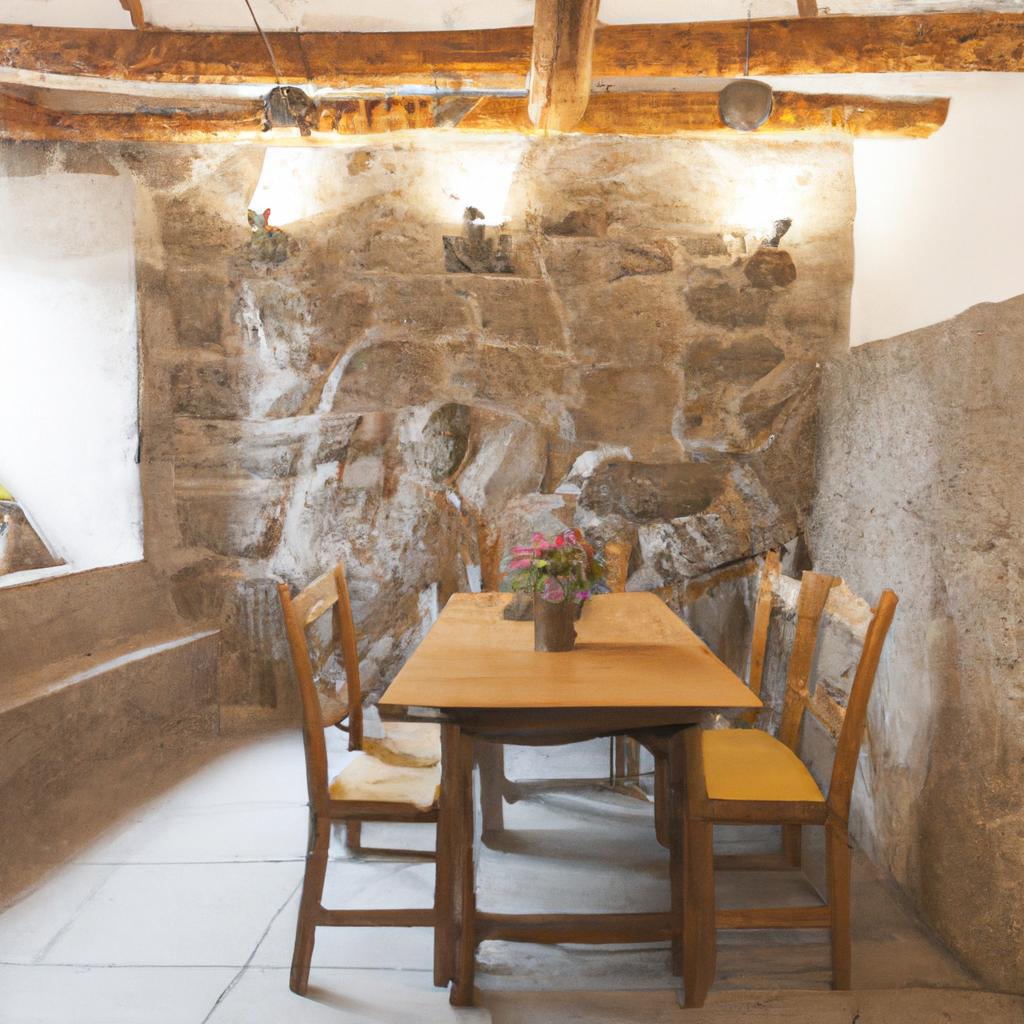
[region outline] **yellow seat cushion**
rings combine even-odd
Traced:
[[[364,734],[362,745],[363,750],[382,761],[392,765],[418,768],[431,767],[440,763],[441,757],[440,727],[434,724],[422,723],[389,722],[383,724],[383,737],[372,737]]]
[[[387,764],[364,752],[355,752],[338,775],[331,782],[329,790],[332,799],[342,801],[378,801],[409,804],[425,810],[431,808],[438,800],[441,771],[440,765],[424,768],[403,767]]]
[[[761,730],[753,729],[706,730],[702,734],[704,770],[708,798],[714,800],[824,802],[824,797],[807,767],[787,746]]]

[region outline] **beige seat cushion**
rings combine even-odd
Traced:
[[[372,737],[364,734],[362,749],[382,761],[392,765],[421,768],[437,765],[441,759],[440,727],[434,724],[420,723],[389,722],[383,724],[384,737]]]
[[[422,809],[430,809],[438,799],[441,772],[440,765],[426,768],[414,768],[389,765],[364,752],[355,752],[339,774],[332,780],[329,790],[332,799],[343,801],[378,801],[411,804]]]
[[[804,764],[787,746],[761,730],[753,729],[706,730],[702,734],[704,769],[708,799],[716,800],[824,802],[824,798],[816,782]]]

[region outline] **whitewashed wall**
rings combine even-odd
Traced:
[[[934,92],[953,96],[947,124],[933,138],[910,144],[894,140],[858,140],[854,146],[858,209],[855,230],[855,271],[851,313],[851,344],[856,345],[942,322],[981,302],[1001,301],[1024,292],[1024,260],[1019,252],[1024,231],[1024,134],[1019,130],[1024,102],[1024,76],[1006,74],[932,75]]]
[[[22,504],[45,540],[73,572],[142,558],[142,514],[137,452],[138,374],[132,184],[125,176],[55,173],[0,178],[0,458],[0,481]],[[0,578],[0,583],[16,582],[18,575]]]

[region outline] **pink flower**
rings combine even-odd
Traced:
[[[547,542],[545,535],[539,532],[534,532],[532,536],[532,542],[534,546],[544,546]]]
[[[511,561],[508,565],[508,570],[511,571],[526,568],[532,565],[532,558],[526,557],[528,558],[518,558]]]
[[[561,603],[565,598],[565,590],[561,583],[554,577],[548,577],[545,581],[542,596],[544,600],[554,603]]]
[[[534,548],[522,546],[514,546],[512,550],[513,555],[520,557],[532,557],[534,553]]]
[[[575,598],[577,602],[581,603],[589,599],[590,595],[590,590],[581,590],[576,592]]]

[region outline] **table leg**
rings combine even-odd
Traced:
[[[476,942],[476,922],[474,862],[475,848],[475,811],[473,785],[473,738],[462,732],[459,743],[458,772],[457,776],[459,820],[456,824],[455,835],[457,841],[455,898],[458,927],[458,942],[453,984],[450,994],[450,1003],[455,1006],[471,1006],[474,994]]]
[[[504,744],[491,742],[477,742],[476,747],[476,758],[480,774],[482,827],[485,843],[491,835],[504,830],[503,810],[505,781],[504,768]]]
[[[455,975],[455,953],[457,934],[456,901],[456,885],[459,850],[457,839],[460,817],[460,777],[459,766],[461,743],[461,731],[457,725],[444,724],[441,728],[442,754],[442,772],[436,840],[434,956],[434,986],[445,988]]]
[[[683,936],[686,905],[685,845],[684,840],[683,803],[685,796],[685,752],[683,740],[685,729],[679,729],[669,740],[666,770],[666,827],[670,861],[672,944],[671,961],[673,974],[680,977],[683,972]]]

